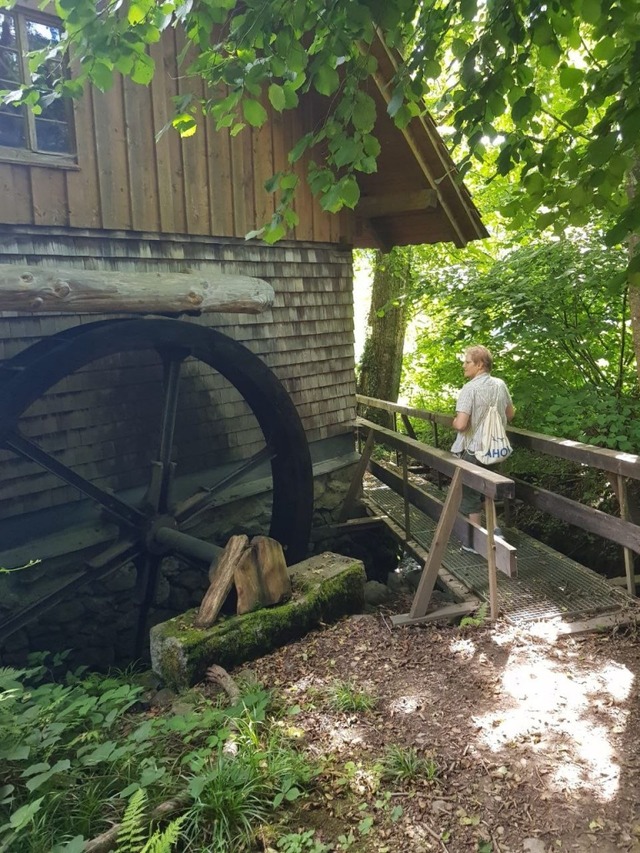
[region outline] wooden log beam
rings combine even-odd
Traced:
[[[362,197],[356,206],[356,215],[369,219],[422,210],[435,210],[438,204],[438,195],[436,191],[431,189],[424,189],[411,192],[395,193],[378,196]]]
[[[463,483],[486,496],[498,499],[513,497],[515,492],[512,480],[483,467],[459,459],[451,453],[437,449],[384,428],[363,418],[357,418],[356,424],[360,427],[374,432],[376,439],[391,448],[406,452],[409,456],[450,477],[459,469],[462,471]]]
[[[30,314],[61,313],[150,313],[158,314],[203,313],[209,312],[258,314],[270,308],[274,299],[273,287],[261,279],[239,275],[229,275],[213,271],[188,273],[100,271],[80,269],[63,269],[5,264],[0,264],[0,311],[14,311]]]

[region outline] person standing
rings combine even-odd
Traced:
[[[494,403],[504,425],[513,419],[515,412],[510,393],[504,381],[491,375],[493,360],[491,353],[486,347],[477,345],[468,348],[465,353],[463,368],[465,377],[468,381],[459,392],[456,405],[456,415],[451,426],[458,431],[451,451],[465,461],[480,465],[474,453],[481,440],[482,425],[490,406]],[[481,515],[483,503],[483,495],[464,485],[460,509],[473,523],[481,527]]]

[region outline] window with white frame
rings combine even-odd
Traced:
[[[32,83],[42,92],[50,92],[52,81],[60,77],[63,70],[59,59],[49,58],[35,71],[30,70],[28,54],[59,43],[62,33],[62,29],[50,20],[35,13],[14,10],[0,12],[0,92],[16,91],[23,83]],[[18,106],[0,100],[0,159],[8,153],[22,153],[32,152],[42,155],[70,155],[75,150],[72,123],[72,113],[69,100],[61,98],[45,98],[41,112],[37,114],[24,105]]]

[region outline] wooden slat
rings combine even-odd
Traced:
[[[49,226],[63,226],[68,224],[69,215],[66,188],[66,177],[64,171],[55,169],[37,168],[31,170],[32,197],[34,224]]]
[[[437,525],[426,562],[412,604],[409,615],[411,619],[424,617],[439,573],[443,557],[452,531],[455,518],[458,512],[462,495],[462,470],[457,470],[454,475],[444,504],[443,511]]]
[[[567,439],[540,434],[507,426],[507,431],[512,445],[519,446],[595,468],[635,479],[640,479],[640,455],[602,448]],[[409,407],[357,394],[357,403],[386,411],[403,413],[409,416],[450,427],[454,416]]]
[[[632,550],[636,553],[640,553],[640,527],[627,520],[617,518],[601,511],[581,504],[573,500],[538,487],[533,486],[515,478],[515,497],[536,508],[560,519]]]
[[[187,230],[189,234],[211,234],[208,187],[207,138],[206,122],[199,118],[198,128],[193,135],[182,140],[183,168],[183,178],[185,191]],[[178,69],[178,86],[179,94],[191,94],[199,101],[203,95],[203,81],[187,76],[186,70],[194,58],[191,48]],[[186,38],[182,29],[176,28],[176,48],[179,56],[185,46]]]
[[[31,224],[33,220],[33,208],[31,191],[30,172],[29,167],[0,162],[0,222],[10,224]]]
[[[131,199],[132,223],[134,230],[143,231],[160,231],[160,221],[158,203],[159,198],[156,167],[156,147],[152,118],[150,88],[136,84],[126,77],[123,82],[126,138],[129,173],[129,190]]]
[[[485,495],[498,499],[514,496],[514,486],[512,480],[489,470],[466,462],[444,451],[438,450],[379,426],[365,419],[357,418],[357,425],[374,431],[377,438],[387,446],[393,449],[406,450],[410,456],[451,477],[457,469],[461,469],[464,484]]]
[[[368,218],[373,218],[417,210],[436,209],[438,201],[437,191],[429,189],[407,192],[361,198],[356,208],[356,214]]]
[[[362,480],[368,464],[374,444],[374,435],[371,431],[368,436],[359,461],[353,473],[349,487],[338,516],[338,521],[345,521],[349,516],[355,503],[356,498],[362,488]]]
[[[72,227],[91,228],[102,228],[102,220],[96,158],[93,104],[93,90],[88,86],[82,97],[74,103],[74,119],[78,166],[79,170],[71,170],[66,173],[67,191],[69,214],[69,223]]]
[[[212,234],[219,236],[231,236],[235,235],[234,222],[234,204],[232,178],[231,151],[231,139],[228,127],[216,130],[212,120],[208,120],[207,135],[209,154],[209,201],[211,209],[211,224]]]
[[[169,38],[163,37],[162,41],[150,46],[149,52],[156,65],[156,71],[150,85],[150,91],[152,111],[152,128],[154,139],[154,161],[156,174],[157,196],[160,230],[166,232],[175,232],[180,230],[175,213],[174,187],[172,181],[172,161],[171,138],[178,136],[173,129],[167,129],[156,142],[156,138],[168,124],[172,117],[169,98],[176,90],[168,91],[167,86],[171,90],[175,85],[165,68],[165,57],[168,64],[172,65],[173,30],[169,29]],[[181,163],[181,156],[178,148],[179,163]]]
[[[465,517],[458,514],[453,525],[453,531],[459,540],[464,544],[468,543],[482,556],[486,559],[488,554],[487,545],[487,531],[473,524]],[[410,503],[437,523],[441,515],[444,504],[414,484],[410,482],[406,485]],[[517,549],[501,539],[496,541],[496,560],[497,568],[509,577],[517,576]],[[402,478],[387,466],[371,459],[368,467],[373,476],[389,487],[398,495],[403,495],[403,485]]]
[[[254,194],[255,228],[259,228],[271,220],[275,207],[273,193],[268,193],[264,187],[265,182],[274,175],[274,163],[272,133],[270,119],[261,128],[252,128],[250,132],[252,139],[252,156],[254,177],[253,182]],[[269,114],[273,113],[265,97],[262,104]]]
[[[125,129],[121,78],[117,74],[113,87],[106,93],[94,92],[94,111],[96,158],[96,165],[99,181],[99,190],[102,222],[104,228],[131,229],[131,215]]]

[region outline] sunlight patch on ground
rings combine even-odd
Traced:
[[[419,695],[401,696],[397,697],[389,703],[390,714],[399,713],[409,714],[417,711],[423,707],[425,703],[424,697]]]
[[[577,651],[558,652],[553,646],[523,644],[513,650],[503,670],[498,694],[502,703],[508,696],[512,702],[511,707],[472,718],[479,731],[479,739],[496,752],[508,748],[521,747],[533,753],[555,754],[555,760],[548,770],[550,785],[559,790],[588,790],[603,800],[611,799],[618,790],[620,770],[611,736],[624,731],[629,711],[621,705],[629,698],[634,677],[630,670],[612,661],[600,666],[589,660],[582,661]]]
[[[468,660],[472,659],[476,652],[476,645],[472,640],[463,638],[458,638],[451,641],[449,648],[454,653],[464,660]]]

